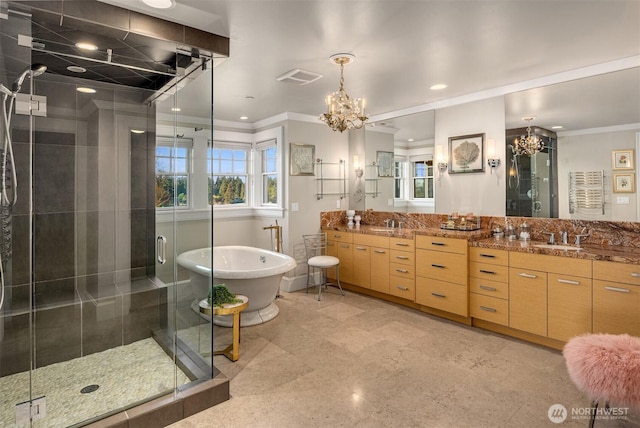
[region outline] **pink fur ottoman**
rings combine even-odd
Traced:
[[[589,396],[593,403],[593,407],[597,407],[598,403],[610,403],[620,407],[631,407],[640,410],[640,338],[627,335],[595,334],[588,334],[571,338],[564,348],[563,353],[569,374],[576,387]]]

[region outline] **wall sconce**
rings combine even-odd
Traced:
[[[353,162],[355,174],[357,178],[361,178],[363,176],[364,172],[362,168],[359,163],[359,157],[358,155],[354,155],[353,160]]]
[[[487,150],[487,163],[490,168],[491,174],[495,168],[499,167],[501,163],[500,159],[496,157],[495,152],[495,140],[493,139],[488,139]]]
[[[435,149],[435,158],[440,175],[447,170],[448,166],[447,158],[446,157],[443,150],[443,146],[436,146]]]

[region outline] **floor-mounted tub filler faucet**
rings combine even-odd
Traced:
[[[276,219],[276,223],[277,224],[264,227],[263,226],[263,230],[271,230],[273,236],[273,232],[275,229],[276,241],[276,246],[275,251],[277,252],[281,252],[282,230],[282,226],[279,226],[277,221]]]

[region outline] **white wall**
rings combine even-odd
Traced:
[[[440,179],[436,179],[436,213],[449,213],[454,210],[461,212],[472,212],[479,215],[490,215],[501,216],[505,214],[505,186],[504,181],[505,173],[504,169],[505,149],[505,114],[504,97],[497,97],[476,102],[435,110],[435,146],[442,146],[445,153],[448,153],[448,139],[452,137],[473,134],[485,133],[485,153],[484,157],[485,171],[477,173],[457,174],[443,173]],[[496,155],[503,163],[492,173],[486,163],[486,152],[488,139],[494,139]]]
[[[631,130],[626,131],[602,132],[577,135],[558,135],[558,180],[559,218],[578,218],[592,220],[637,221],[637,175],[636,178],[636,193],[613,193],[613,174],[620,172],[612,170],[612,150],[635,149],[636,131]],[[601,210],[580,210],[573,214],[569,214],[568,177],[570,171],[600,171],[604,169],[605,183],[605,214],[603,215]],[[629,204],[618,203],[618,197],[629,198]],[[625,171],[636,173],[639,166],[635,165],[635,171]]]
[[[320,213],[324,211],[332,211],[338,209],[347,209],[349,203],[347,199],[340,200],[337,196],[332,195],[326,196],[319,200],[316,198],[317,188],[317,176],[289,176],[289,145],[293,143],[315,145],[315,157],[327,162],[337,162],[341,159],[348,160],[349,154],[348,133],[341,133],[333,131],[323,123],[318,124],[298,121],[289,121],[285,129],[285,142],[287,193],[287,212],[288,216],[287,237],[288,254],[297,259],[298,265],[294,273],[286,276],[296,284],[283,284],[282,288],[286,291],[293,290],[304,285],[302,275],[306,275],[306,269],[302,234],[317,233],[320,229]],[[298,211],[292,211],[291,207],[295,202],[298,206]]]

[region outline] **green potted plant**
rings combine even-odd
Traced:
[[[237,298],[235,294],[231,293],[225,284],[216,284],[218,285],[213,285],[208,294],[207,302],[210,307],[216,306],[217,307],[221,307],[225,304],[242,303],[242,300]]]

